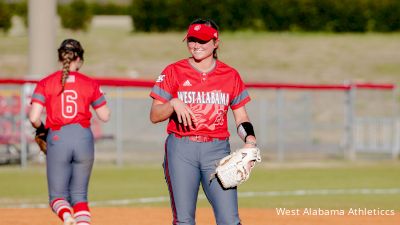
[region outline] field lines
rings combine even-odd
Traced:
[[[280,191],[253,192],[239,192],[239,198],[252,198],[263,197],[306,196],[324,196],[347,195],[395,195],[400,194],[400,188],[376,189],[372,189],[364,188],[362,189],[326,189],[304,190]],[[151,197],[128,199],[112,200],[98,201],[94,201],[89,204],[92,206],[121,206],[135,204],[161,203],[170,201],[168,196],[161,196],[159,197]],[[17,204],[8,206],[5,208],[47,208],[48,204],[41,203],[37,204]],[[199,194],[199,200],[203,200],[207,197],[203,194]]]

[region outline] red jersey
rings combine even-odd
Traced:
[[[243,106],[251,100],[238,71],[218,60],[216,62],[214,69],[206,74],[199,71],[190,64],[188,59],[183,59],[166,67],[158,78],[150,94],[152,98],[159,100],[165,103],[173,98],[178,98],[189,106],[195,115],[195,128],[191,129],[180,124],[176,116],[171,116],[167,128],[167,133],[175,133],[181,136],[200,135],[215,138],[225,138],[229,137],[227,118],[228,106],[233,110]]]
[[[91,117],[90,106],[96,109],[106,104],[105,98],[103,94],[100,90],[100,86],[97,82],[85,75],[78,72],[71,72],[67,80],[66,81],[64,91],[61,92],[62,88],[61,83],[62,71],[58,71],[39,81],[32,96],[32,102],[36,102],[42,105],[46,108],[47,115],[46,122],[46,127],[57,130],[64,125],[78,123],[85,127],[89,127]]]

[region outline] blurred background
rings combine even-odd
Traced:
[[[13,177],[24,180],[38,178],[37,191],[20,196],[21,191],[0,196],[0,205],[11,206],[18,202],[45,203],[43,170],[45,157],[33,142],[33,130],[26,118],[31,95],[37,80],[59,68],[56,49],[65,38],[75,38],[81,42],[85,50],[85,62],[81,71],[92,76],[101,82],[112,111],[112,120],[104,125],[93,118],[93,128],[96,138],[96,162],[94,182],[100,190],[112,189],[104,179],[111,173],[122,180],[153,179],[134,174],[139,171],[154,175],[162,184],[161,163],[163,158],[166,123],[152,125],[148,118],[151,101],[149,94],[151,86],[165,66],[175,61],[189,56],[183,37],[190,22],[197,18],[211,18],[220,26],[222,43],[218,54],[220,59],[238,70],[249,89],[253,101],[246,106],[254,125],[263,156],[263,163],[255,172],[257,179],[251,179],[242,190],[255,192],[258,199],[244,203],[251,207],[301,206],[350,207],[351,203],[345,201],[351,194],[356,206],[395,207],[400,197],[399,173],[400,135],[398,83],[400,72],[400,0],[220,0],[114,0],[30,0],[0,0],[0,177],[9,181],[1,184],[7,190],[19,184]],[[296,190],[300,188],[350,189],[336,203],[337,195],[311,201],[280,197],[274,201],[267,191],[284,190]],[[129,197],[144,197],[137,194],[129,195],[129,191],[136,188],[151,197],[160,193],[147,187],[127,185],[123,191],[110,193],[94,191],[94,199],[99,201]],[[230,127],[232,150],[242,146],[231,117]],[[388,189],[364,198],[356,191],[363,188]],[[327,181],[328,176],[336,177],[338,182]],[[277,178],[283,173],[286,179]],[[129,204],[140,204],[134,201]]]
[[[248,105],[248,110],[256,128],[266,159],[279,162],[289,159],[354,159],[358,158],[397,159],[399,155],[399,136],[397,78],[400,71],[400,44],[399,40],[400,18],[400,2],[395,0],[376,1],[370,0],[285,0],[213,1],[147,0],[88,1],[80,0],[66,1],[44,0],[36,1],[0,0],[0,48],[0,78],[17,80],[0,82],[1,134],[0,161],[5,163],[18,162],[25,166],[30,162],[40,161],[43,157],[32,143],[32,130],[25,119],[35,81],[59,68],[55,49],[65,38],[75,38],[81,42],[85,50],[85,64],[82,71],[98,79],[109,79],[102,82],[113,111],[113,118],[110,123],[103,125],[97,121],[93,121],[98,140],[98,160],[119,164],[148,160],[158,163],[162,158],[163,142],[165,138],[165,124],[151,125],[147,117],[151,100],[148,96],[153,81],[166,65],[189,55],[182,40],[189,22],[197,18],[211,18],[220,25],[222,45],[219,51],[220,59],[238,69],[249,88],[254,101]],[[233,122],[230,126],[233,148],[240,147]],[[146,85],[139,87],[137,81],[146,81]]]

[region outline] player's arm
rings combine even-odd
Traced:
[[[111,112],[107,104],[104,92],[101,89],[98,83],[93,81],[93,85],[94,89],[93,95],[90,103],[94,110],[97,118],[103,122],[105,122],[109,121]]]
[[[47,145],[46,141],[48,133],[49,128],[46,128],[41,120],[41,114],[44,108],[42,104],[33,101],[31,109],[29,113],[29,119],[32,125],[36,130],[35,133],[35,137],[34,139],[38,145],[41,151],[45,154],[47,153]]]
[[[43,110],[43,105],[40,104],[36,102],[33,102],[31,106],[31,109],[29,113],[29,119],[31,123],[34,128],[38,128],[40,127],[42,123],[41,118],[41,114]]]
[[[245,143],[244,148],[253,148],[257,147],[257,142],[252,125],[250,122],[245,106],[243,106],[233,110],[236,126],[238,129],[238,134],[240,137]],[[249,170],[255,165],[255,161],[253,160],[248,163],[247,168]]]
[[[174,110],[172,106],[169,101],[168,101],[164,103],[162,101],[155,99],[153,99],[153,100],[150,112],[150,119],[152,123],[156,123],[164,121],[169,118],[172,114]]]
[[[235,119],[236,126],[238,129],[238,134],[242,139],[245,143],[245,147],[255,147],[256,145],[256,138],[254,132],[254,130],[250,122],[245,106],[243,106],[233,110],[234,119]]]
[[[95,109],[95,112],[98,119],[99,119],[103,122],[105,122],[109,121],[111,112],[110,111],[109,107],[106,105],[102,105],[104,106],[100,106],[100,107]]]
[[[153,101],[150,113],[150,120],[154,123],[162,122],[171,117],[172,113],[175,112],[177,116],[178,120],[179,123],[183,123],[184,126],[188,126],[192,128],[193,130],[193,124],[192,120],[196,119],[194,114],[191,110],[189,106],[188,106],[178,98],[174,98],[164,103],[162,101],[155,99],[153,99]]]

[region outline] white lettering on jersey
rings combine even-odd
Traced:
[[[160,74],[156,81],[158,83],[162,82],[164,80],[165,76],[166,75],[161,74],[161,76]]]
[[[228,93],[218,92],[203,92],[185,91],[181,91],[177,93],[180,100],[187,104],[213,104],[229,106],[229,95]]]

